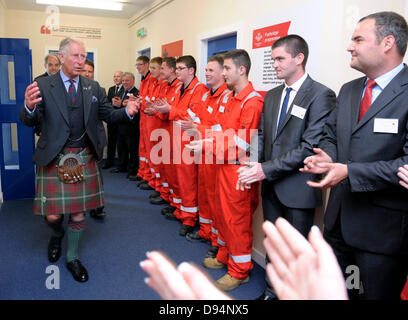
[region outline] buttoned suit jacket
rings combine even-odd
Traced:
[[[68,107],[66,101],[66,90],[59,73],[51,76],[38,79],[37,81],[42,101],[36,107],[34,112],[31,116],[23,105],[21,109],[20,114],[20,119],[22,123],[28,126],[34,126],[40,124],[42,129],[34,155],[34,160],[37,165],[44,166],[48,165],[61,151],[66,143],[70,134],[70,126],[68,112]],[[78,88],[82,88],[84,112],[84,125],[91,144],[92,149],[96,151],[95,157],[100,161],[100,156],[97,151],[102,149],[101,142],[98,138],[98,119],[117,123],[130,121],[124,109],[114,110],[110,103],[108,103],[105,91],[100,87],[98,83],[85,77],[80,76],[79,84]]]
[[[342,235],[345,242],[356,248],[381,254],[408,254],[408,191],[399,185],[398,168],[408,162],[408,69],[405,65],[404,68],[383,90],[360,121],[358,121],[360,104],[365,83],[366,77],[359,78],[343,85],[339,94],[336,108],[327,121],[324,136],[319,146],[330,155],[333,161],[346,164],[348,169],[348,177],[335,187],[331,189],[328,205],[325,215],[325,228],[331,231],[340,214]],[[397,127],[397,133],[377,132],[386,130],[375,130],[375,123],[383,119],[390,119]]]
[[[266,95],[258,133],[258,161],[262,163],[262,168],[266,177],[262,184],[262,196],[267,198],[273,188],[280,202],[287,207],[292,208],[305,209],[319,207],[322,203],[321,191],[309,187],[305,181],[315,179],[313,175],[299,172],[299,168],[303,167],[303,162],[306,157],[313,154],[313,147],[316,147],[322,136],[324,124],[335,105],[336,97],[334,92],[325,86],[315,81],[309,75],[303,83],[290,106],[280,129],[277,133],[277,127],[281,98],[284,88],[284,84],[269,91]],[[295,107],[303,108],[304,114],[303,118],[292,113]]]
[[[111,104],[112,102],[112,100],[115,95],[115,93],[116,85],[113,86],[108,89],[108,96],[107,94],[108,100]],[[123,84],[120,88],[119,92],[116,94],[120,97],[122,97],[124,90]]]

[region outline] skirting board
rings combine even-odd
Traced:
[[[266,267],[265,259],[265,255],[257,249],[253,248],[252,257],[253,260],[258,264],[265,269]]]

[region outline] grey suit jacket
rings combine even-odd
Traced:
[[[321,192],[308,186],[305,181],[315,178],[311,175],[299,172],[299,168],[303,167],[303,160],[308,156],[313,154],[313,147],[317,146],[323,132],[324,125],[335,104],[336,97],[333,91],[321,84],[313,80],[308,76],[300,88],[288,110],[285,120],[280,130],[276,134],[277,119],[279,112],[281,97],[284,85],[272,89],[266,94],[258,135],[258,153],[259,161],[266,176],[262,188],[262,196],[267,197],[271,189],[274,189],[278,198],[285,206],[293,208],[314,208],[320,206],[322,202]],[[297,106],[305,110],[304,117],[293,115],[292,112]]]
[[[57,74],[47,77],[40,78],[37,82],[39,87],[42,100],[36,107],[35,111],[31,116],[27,111],[24,105],[21,109],[20,114],[20,119],[22,123],[28,126],[34,126],[40,124],[42,129],[34,155],[34,160],[37,165],[44,166],[48,165],[58,154],[63,148],[66,143],[70,133],[68,110],[66,103],[65,95],[66,89],[58,72]],[[97,82],[84,77],[80,76],[80,83],[83,89],[84,117],[84,122],[87,133],[92,145],[91,147],[97,152],[96,156],[99,161],[100,157],[97,151],[102,149],[100,138],[98,140],[98,119],[108,122],[126,122],[130,121],[124,109],[116,110],[108,103],[106,95]]]
[[[360,78],[345,84],[340,91],[336,108],[327,122],[324,136],[319,146],[329,154],[335,162],[347,164],[348,170],[348,178],[331,190],[329,201],[325,216],[325,226],[328,230],[332,229],[339,215],[341,216],[341,227],[344,240],[350,245],[360,249],[383,254],[408,254],[408,191],[399,185],[398,168],[408,162],[408,68],[406,67],[392,80],[377,98],[360,121],[358,123],[359,108],[366,77]],[[378,132],[379,130],[374,130],[374,124],[382,119],[394,119],[393,122],[398,125],[397,133]]]

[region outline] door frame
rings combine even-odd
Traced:
[[[235,24],[218,29],[203,33],[198,36],[198,43],[197,41],[198,49],[198,65],[197,76],[201,82],[205,83],[205,69],[207,64],[208,58],[208,41],[218,38],[230,35],[235,33],[237,38],[236,48],[244,48],[244,27],[243,22],[239,23]]]

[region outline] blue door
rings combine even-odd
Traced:
[[[216,54],[220,54],[236,48],[237,37],[235,33],[230,35],[224,36],[209,40],[208,41],[208,57],[210,57]]]
[[[19,120],[19,112],[24,103],[24,95],[26,87],[30,84],[32,77],[31,56],[31,52],[29,48],[29,39],[24,39],[0,38],[0,153],[1,183],[4,200],[15,199],[33,198],[35,191],[35,180],[34,163],[32,159],[34,148],[34,129],[24,126]]]
[[[151,51],[149,47],[148,49],[147,49],[140,51],[139,52],[139,56],[145,56],[149,57],[150,60],[151,56]]]

